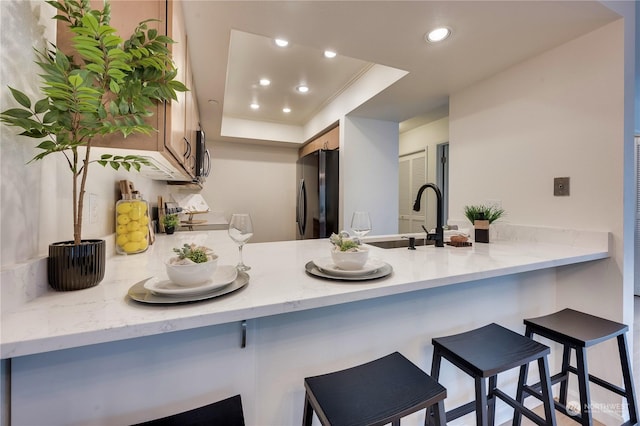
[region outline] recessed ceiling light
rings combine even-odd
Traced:
[[[269,86],[271,83],[269,79],[263,78],[259,80],[259,84],[262,86]]]
[[[256,110],[260,108],[259,104],[255,103],[251,103],[253,104],[250,104],[250,108],[254,110]]]
[[[327,58],[335,58],[337,54],[336,52],[329,50],[325,50],[324,52],[324,56]]]
[[[426,34],[425,39],[429,42],[433,42],[431,43],[443,41],[451,35],[451,31],[449,28],[443,27],[442,27],[434,29]]]
[[[277,46],[281,47],[285,47],[290,43],[287,40],[283,39],[275,39],[275,42]]]
[[[281,110],[285,113],[290,113],[291,111],[291,109],[287,107],[286,107]]]
[[[300,86],[296,87],[296,90],[301,93],[307,93],[309,91],[309,87],[305,85],[298,85]]]

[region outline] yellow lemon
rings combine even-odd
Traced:
[[[145,226],[149,223],[149,219],[148,216],[144,215],[141,218],[140,216],[139,222],[141,227],[144,226]]]
[[[139,242],[139,246],[141,251],[146,250],[148,246],[148,242],[146,238],[145,238],[140,241]]]
[[[116,233],[117,235],[121,235],[127,233],[127,229],[126,225],[117,225],[116,229]]]
[[[138,221],[129,221],[126,226],[128,231],[137,231],[140,227],[140,225]]]
[[[122,234],[117,237],[116,242],[118,246],[123,247],[125,246],[128,241],[129,243],[129,239],[126,234]]]
[[[126,253],[132,253],[138,251],[140,248],[140,244],[137,242],[129,241],[129,242],[125,244],[123,248]]]
[[[133,201],[132,203],[131,201],[132,207],[132,208],[138,210],[143,214],[147,211],[147,206],[146,202],[142,201]]]
[[[116,212],[119,214],[128,214],[130,211],[132,207],[131,203],[129,202],[123,202],[125,203],[120,203],[116,208]]]
[[[144,234],[140,231],[134,231],[127,234],[129,241],[139,242],[140,241],[144,238]]]
[[[133,220],[138,220],[144,215],[144,211],[142,209],[140,204],[138,204],[133,207],[128,214],[129,214],[129,217]]]
[[[119,214],[117,218],[117,220],[118,224],[123,225],[127,225],[130,221],[130,217],[126,214]]]

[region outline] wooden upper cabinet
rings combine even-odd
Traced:
[[[120,133],[94,138],[93,146],[99,147],[118,148],[142,151],[158,151],[175,167],[183,172],[185,180],[189,180],[195,175],[185,167],[186,155],[190,152],[185,138],[186,126],[186,93],[178,93],[178,101],[173,101],[169,104],[157,104],[153,115],[145,120],[157,131],[149,135],[136,133],[124,138]],[[148,19],[157,19],[146,24],[151,28],[156,28],[160,34],[169,35],[176,43],[169,46],[178,72],[177,79],[189,87],[186,81],[187,60],[186,51],[186,34],[181,1],[163,0],[152,1],[146,0],[131,0],[127,1],[111,1],[111,24],[123,38],[128,38],[139,23]],[[63,22],[57,22],[57,46],[67,53],[71,51],[70,33]],[[103,8],[103,0],[91,0],[92,8]]]
[[[321,149],[330,150],[339,149],[339,127],[335,127],[314,139],[310,141],[299,149],[299,157],[307,156],[309,153],[317,151]]]
[[[194,144],[187,135],[187,105],[186,101],[187,93],[183,92],[177,92],[177,101],[167,105],[166,134],[167,138],[165,142],[167,149],[173,153],[181,162],[185,167],[192,177],[196,176],[189,170],[188,164]],[[176,1],[168,0],[168,9],[172,12],[167,14],[167,34],[173,39],[175,43],[169,46],[177,72],[177,80],[184,83],[189,89],[191,85],[187,80],[187,38],[181,1]]]

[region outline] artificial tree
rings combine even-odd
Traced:
[[[73,179],[73,246],[82,245],[83,206],[90,163],[95,163],[115,169],[138,170],[147,162],[142,156],[105,154],[94,160],[91,155],[91,148],[96,139],[110,134],[119,133],[125,138],[132,133],[149,133],[157,131],[143,120],[153,114],[155,104],[177,100],[176,92],[188,90],[183,84],[175,79],[177,73],[167,45],[174,41],[148,25],[151,20],[142,21],[125,41],[110,24],[110,4],[106,0],[101,10],[92,10],[89,0],[52,0],[45,2],[58,9],[54,19],[63,21],[72,34],[71,44],[73,52],[63,52],[52,43],[42,50],[36,50],[36,61],[42,80],[40,99],[32,100],[23,92],[13,87],[8,87],[18,105],[0,113],[0,120],[8,125],[22,129],[21,136],[41,140],[37,147],[40,151],[31,161],[40,160],[51,154],[61,153],[65,158]]]

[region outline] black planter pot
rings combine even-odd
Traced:
[[[175,231],[175,227],[171,227],[165,226],[165,230],[166,234],[173,234]]]
[[[47,264],[48,270],[48,280],[51,287],[59,291],[73,291],[93,287],[100,283],[104,277],[106,260],[106,246],[104,240],[82,240],[81,245],[74,245],[72,241],[57,242],[49,245],[49,255]]]

